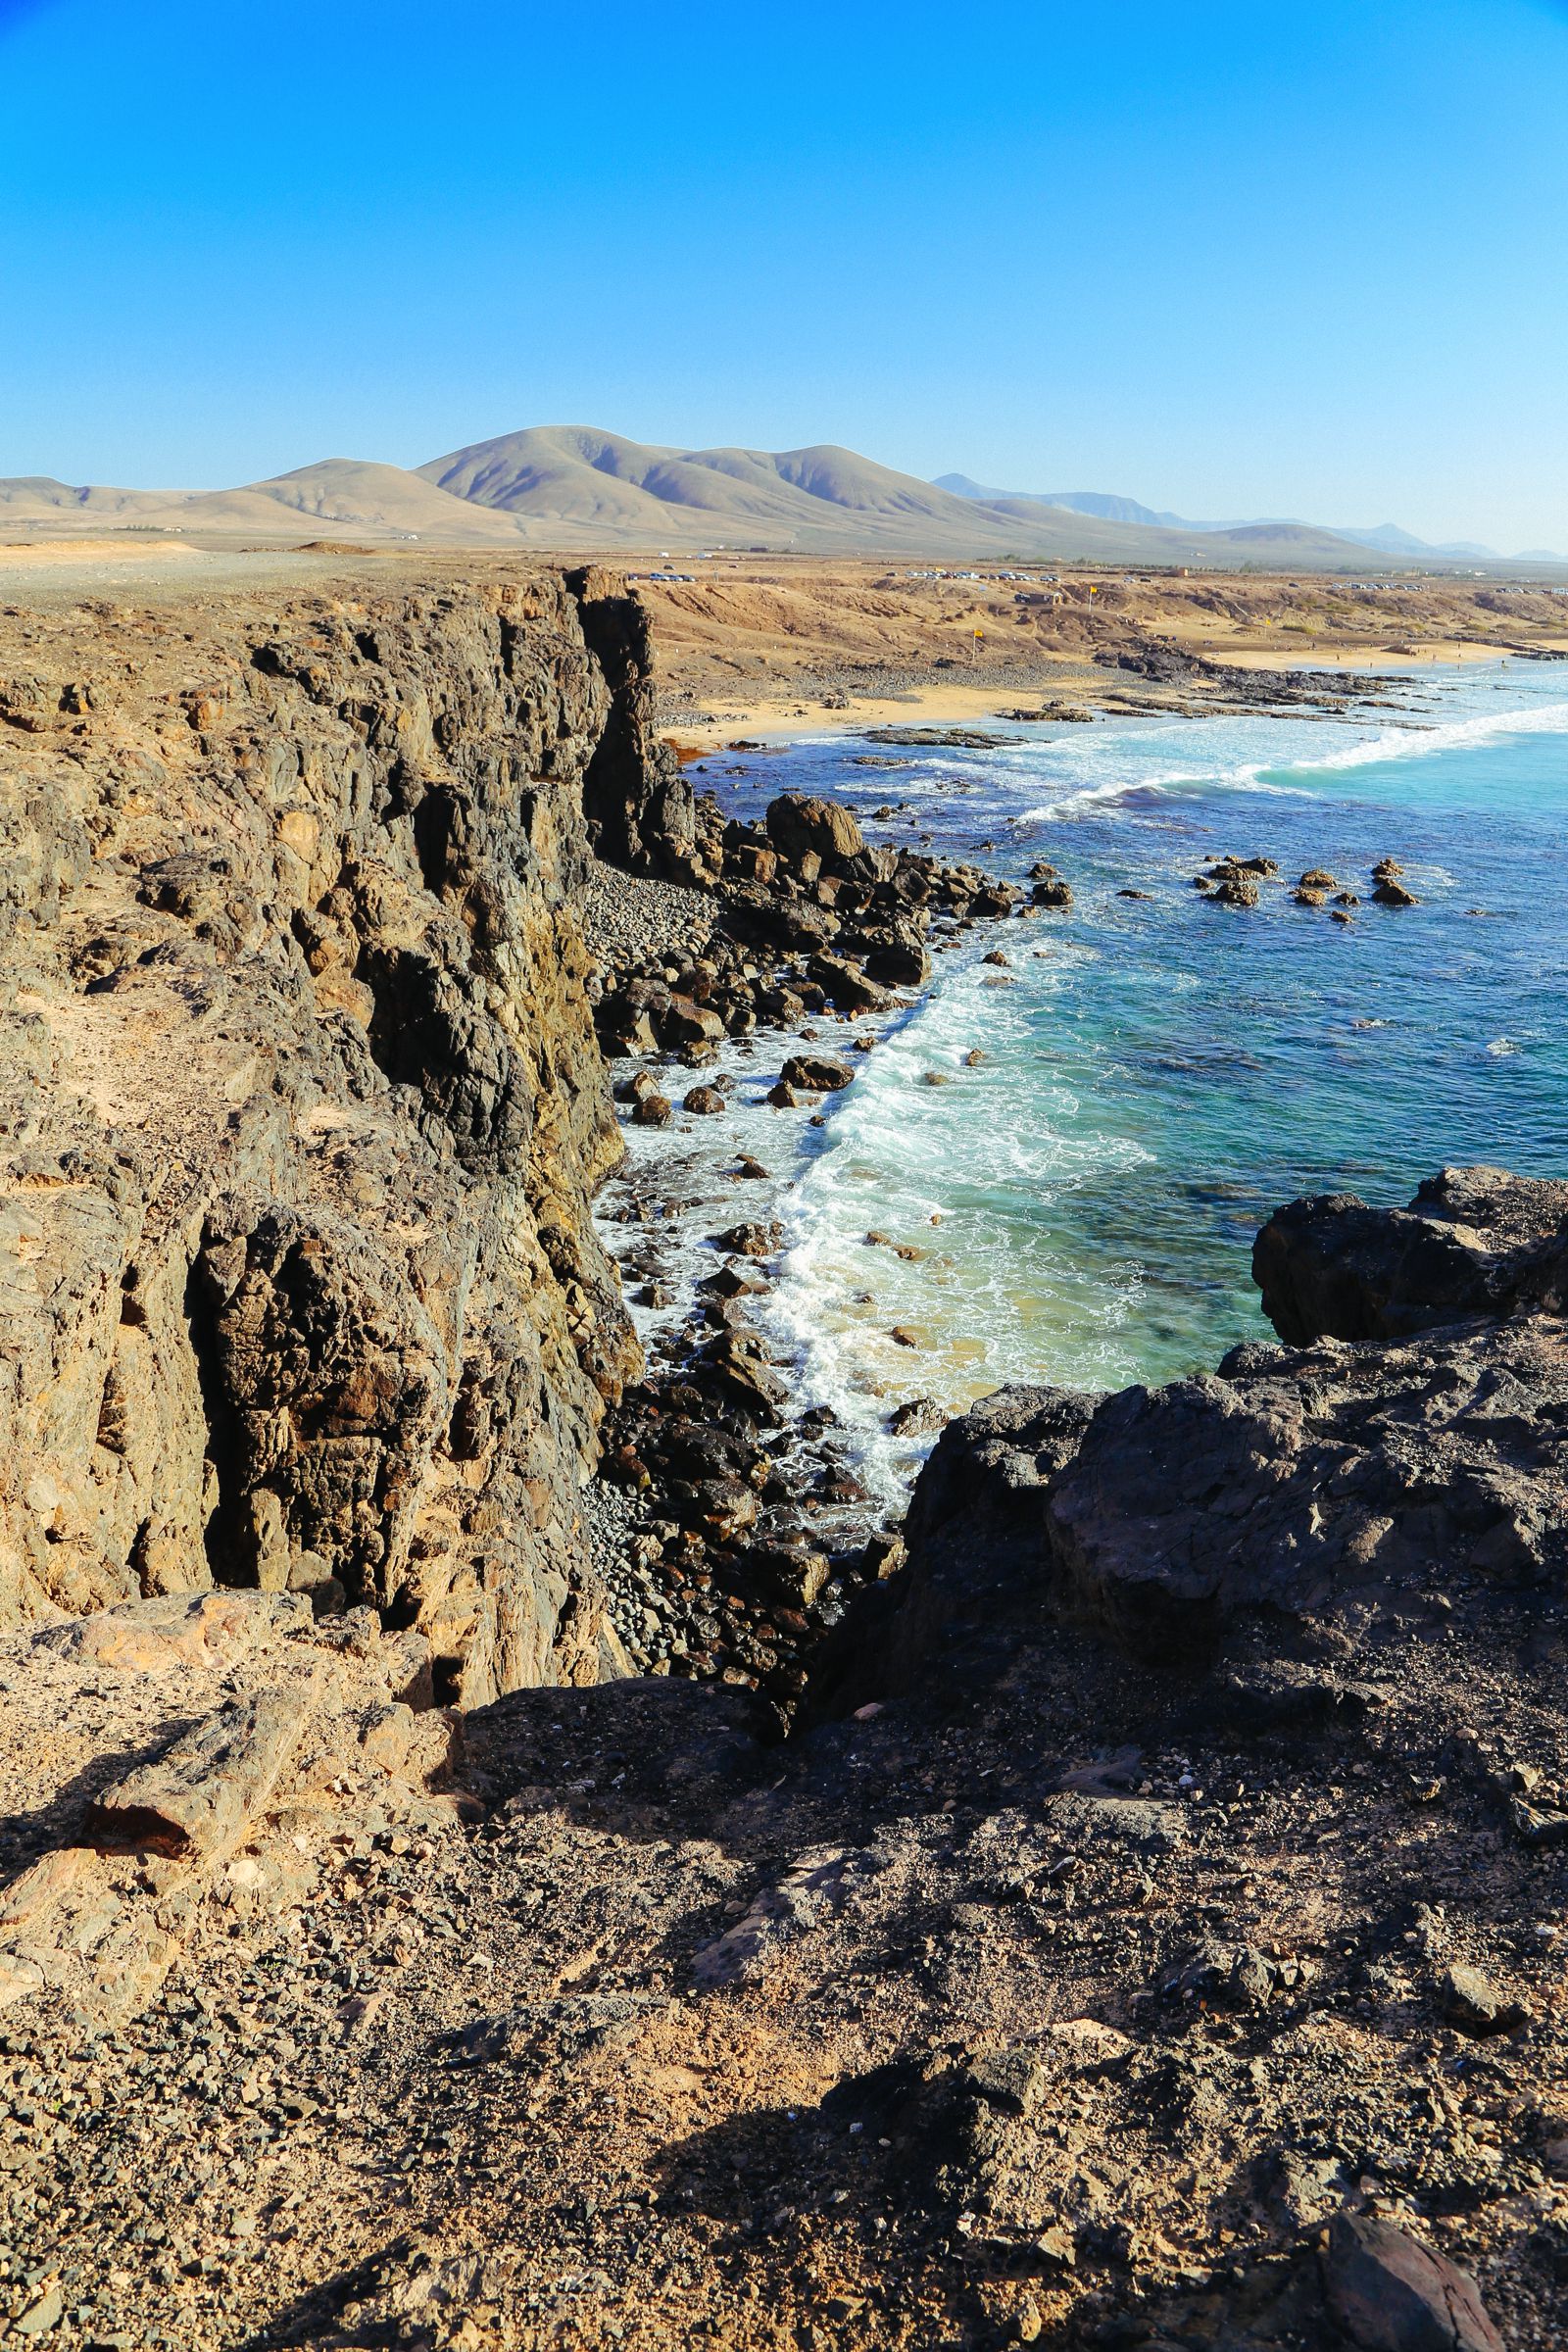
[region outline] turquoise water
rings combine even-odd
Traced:
[[[1087,727],[1022,730],[998,752],[910,751],[898,770],[855,765],[870,746],[849,737],[804,743],[724,784],[727,806],[752,814],[779,788],[827,790],[858,807],[869,838],[921,842],[1017,878],[1046,857],[1073,882],[1073,912],[973,931],[937,962],[935,988],[876,1048],[821,1131],[800,1130],[797,1180],[782,1204],[789,1243],[770,1319],[809,1390],[852,1423],[871,1468],[892,1483],[913,1457],[882,1435],[890,1403],[922,1392],[954,1406],[1012,1378],[1100,1386],[1171,1378],[1264,1331],[1248,1272],[1252,1232],[1273,1206],[1308,1190],[1347,1189],[1393,1203],[1444,1161],[1493,1160],[1535,1174],[1568,1169],[1568,669],[1508,664],[1400,686],[1397,709],[1344,718],[1107,719]],[[1397,857],[1421,906],[1400,911],[1363,905],[1348,928],[1267,887],[1255,912],[1210,907],[1191,884],[1200,862],[1224,852],[1274,857],[1288,877],[1323,865],[1368,901],[1375,859]],[[873,1228],[922,1252],[907,1260],[864,1242]],[[1004,974],[980,961],[998,944],[1010,958]]]

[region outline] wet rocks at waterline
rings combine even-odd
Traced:
[[[931,974],[929,940],[934,917],[951,927],[1010,913],[1022,894],[968,865],[949,865],[901,848],[868,846],[852,811],[826,800],[786,792],[769,804],[764,827],[723,817],[710,798],[697,804],[699,862],[712,892],[700,953],[668,957],[659,946],[612,960],[595,1010],[600,1037],[609,1055],[697,1051],[760,1026],[788,1026],[813,1014],[876,1015],[892,1008],[896,990],[921,987]]]

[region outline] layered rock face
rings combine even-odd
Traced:
[[[432,585],[394,595],[230,597],[176,608],[6,616],[0,629],[0,953],[4,989],[5,1298],[0,1322],[0,1623],[228,1584],[364,1604],[431,1638],[439,1691],[472,1701],[519,1685],[615,1672],[617,1651],[582,1564],[576,1494],[602,1411],[637,1361],[634,1340],[588,1215],[590,1190],[618,1154],[572,901],[590,854],[583,794],[637,857],[679,858],[681,789],[653,767],[642,643],[608,576],[540,574],[501,586]]]

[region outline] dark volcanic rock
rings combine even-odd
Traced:
[[[1146,1653],[1215,1639],[1229,1614],[1262,1608],[1297,1613],[1325,1606],[1344,1588],[1449,1577],[1457,1570],[1533,1581],[1560,1573],[1568,1555],[1568,1351],[1563,1325],[1547,1322],[1446,1334],[1418,1348],[1326,1346],[1305,1353],[1252,1347],[1234,1351],[1217,1374],[1119,1394],[1102,1404],[1072,1462],[1054,1484],[1048,1506],[1051,1547],[1078,1608],[1119,1640]]]
[[[1086,1624],[1146,1660],[1172,1663],[1220,1643],[1234,1619],[1282,1628],[1262,1648],[1289,1646],[1288,1624],[1351,1607],[1396,1606],[1398,1593],[1467,1578],[1503,1590],[1549,1588],[1568,1565],[1568,1327],[1552,1313],[1455,1323],[1397,1344],[1325,1342],[1305,1350],[1251,1346],[1233,1350],[1216,1373],[1094,1399],[1051,1390],[1005,1390],[948,1426],[919,1479],[907,1520],[908,1566],[863,1619],[863,1659],[886,1690],[913,1688],[938,1656],[1003,1654],[1023,1617]],[[1492,1216],[1492,1238],[1514,1244],[1512,1299],[1553,1262],[1529,1238],[1556,1213],[1558,1187],[1523,1187],[1491,1171],[1435,1179],[1433,1198]],[[1303,1723],[1315,1710],[1285,1691],[1257,1703]]]
[[[1054,1478],[1071,1458],[1095,1411],[1096,1398],[1066,1391],[1018,1387],[1002,1390],[945,1428],[917,1482],[904,1532],[910,1561],[904,1573],[869,1597],[864,1623],[878,1695],[918,1688],[938,1655],[952,1662],[959,1649],[977,1674],[1003,1662],[1014,1639],[1006,1611],[1045,1606],[1053,1573],[1044,1503]],[[918,1399],[906,1426],[921,1427]]]
[[[1568,1303],[1568,1181],[1523,1179],[1498,1168],[1448,1168],[1423,1183],[1406,1210],[1370,1208],[1352,1194],[1305,1198],[1276,1211],[1255,1238],[1252,1266],[1266,1314],[1287,1343],[1303,1346],[1319,1339],[1397,1338],[1473,1316],[1503,1316],[1522,1305],[1561,1308]]]
[[[583,778],[582,805],[590,842],[600,856],[634,872],[701,879],[693,792],[673,754],[654,733],[653,654],[648,611],[619,575],[590,564],[565,575],[577,602],[582,633],[611,689],[611,708]]]
[[[1331,2317],[1357,2352],[1504,2352],[1503,2340],[1488,2315],[1472,2278],[1393,2223],[1342,2212],[1333,2221],[1323,2261],[1324,2295]]]

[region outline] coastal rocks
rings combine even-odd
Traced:
[[[821,988],[830,1003],[838,1009],[856,1016],[889,1010],[892,1001],[887,989],[869,979],[859,965],[842,956],[818,952],[810,957],[807,966],[808,977]]]
[[[1288,1345],[1305,1346],[1322,1339],[1396,1339],[1474,1316],[1503,1317],[1519,1308],[1568,1310],[1568,1181],[1520,1178],[1500,1168],[1447,1168],[1423,1183],[1405,1210],[1371,1209],[1351,1194],[1301,1199],[1273,1213],[1254,1241],[1252,1266],[1265,1313]]]
[[[1400,1593],[1463,1576],[1499,1592],[1544,1589],[1568,1566],[1568,1340],[1553,1313],[1519,1311],[1526,1282],[1516,1269],[1500,1294],[1516,1311],[1425,1330],[1392,1343],[1325,1341],[1300,1348],[1235,1348],[1216,1372],[1098,1399],[1048,1389],[1003,1391],[947,1427],[918,1481],[906,1527],[910,1565],[895,1583],[896,1608],[866,1632],[886,1689],[908,1688],[939,1650],[979,1660],[1004,1653],[1018,1611],[1091,1628],[1126,1652],[1166,1663],[1211,1654],[1242,1625],[1332,1619],[1341,1608],[1396,1610]],[[1544,1262],[1530,1240],[1558,1202],[1494,1171],[1448,1172],[1432,1183],[1435,1200],[1491,1212],[1538,1283]],[[1350,1312],[1364,1312],[1365,1287],[1350,1290]]]
[[[659,1032],[662,1043],[678,1048],[719,1042],[725,1035],[725,1026],[718,1014],[698,1004],[691,998],[672,993],[659,1014]]]
[[[895,1408],[888,1416],[887,1423],[889,1434],[895,1437],[917,1437],[941,1430],[948,1418],[946,1411],[931,1397],[922,1396],[907,1400]]]
[[[761,1260],[771,1255],[782,1246],[783,1227],[776,1221],[746,1220],[710,1238],[712,1247],[732,1256]]]
[[[1391,676],[1349,671],[1253,670],[1206,659],[1168,639],[1139,637],[1131,645],[1098,650],[1093,658],[1100,665],[1126,670],[1157,684],[1177,685],[1200,693],[1205,703],[1228,704],[1253,710],[1308,705],[1320,710],[1340,710],[1356,701],[1379,703],[1398,681]]]
[[[1004,749],[1010,739],[981,730],[956,726],[943,727],[921,726],[883,726],[866,731],[866,740],[892,747],[977,750]]]
[[[1043,908],[1065,910],[1073,906],[1073,894],[1070,884],[1060,877],[1039,881],[1033,887],[1031,894],[1032,904]]]
[[[821,798],[786,793],[775,798],[769,805],[765,815],[768,835],[786,855],[798,858],[805,854],[814,854],[820,860],[853,859],[864,850],[864,841],[858,824],[852,812],[841,805]]]
[[[973,892],[968,902],[968,912],[982,918],[996,918],[1007,915],[1019,902],[1022,894],[1017,886],[1000,881],[992,881],[983,884]]]
[[[835,1689],[882,1697],[918,1688],[939,1656],[964,1662],[964,1679],[1001,1672],[1017,1637],[1011,1611],[1046,1605],[1054,1573],[1044,1507],[1052,1483],[1076,1452],[1099,1399],[1064,1391],[1008,1387],[947,1423],[916,1483],[904,1531],[909,1564],[875,1593],[858,1621],[846,1625],[844,1642],[825,1657],[821,1682],[824,1702]],[[941,1419],[926,1399],[914,1399],[906,1426],[912,1432]],[[857,1683],[853,1660],[861,1648],[869,1683]]]
[[[898,932],[868,932],[863,936],[866,947],[865,973],[870,980],[887,988],[920,987],[930,978],[932,967],[930,956],[919,933],[901,928]]]
[[[1278,865],[1273,859],[1259,856],[1244,858],[1228,856],[1213,862],[1202,876],[1196,878],[1198,887],[1208,890],[1208,903],[1246,908],[1255,907],[1259,902],[1259,882],[1275,882],[1280,878]]]
[[[600,1044],[611,1058],[654,1052],[696,1057],[761,1025],[789,1027],[823,1009],[858,1018],[892,1010],[897,990],[925,986],[932,969],[928,937],[934,913],[963,921],[1010,914],[1021,894],[967,864],[949,866],[892,844],[868,845],[852,813],[826,799],[784,793],[770,803],[766,829],[722,814],[710,798],[695,804],[697,841],[712,894],[710,916],[700,917],[696,893],[687,894],[666,928],[627,913],[655,890],[670,898],[677,886],[645,878],[616,887],[592,878],[592,931],[604,943],[606,967],[593,1011]],[[771,1099],[776,1108],[795,1107],[798,1092],[785,1077]]]
[[[837,1057],[807,1053],[799,1053],[788,1056],[781,1068],[781,1083],[808,1092],[837,1092],[849,1087],[854,1081],[855,1073],[852,1066]]]
[[[610,706],[584,773],[581,791],[582,811],[590,845],[600,857],[632,872],[702,881],[708,872],[698,853],[695,808],[691,787],[672,753],[655,735],[654,658],[649,612],[619,575],[593,564],[565,574],[585,642],[610,691]]]
[[[768,1365],[762,1344],[756,1334],[743,1329],[724,1331],[696,1351],[693,1361],[695,1374],[724,1396],[765,1422],[777,1423],[790,1392]]]
[[[1535,1583],[1568,1558],[1568,1512],[1559,1501],[1568,1449],[1555,1418],[1568,1395],[1568,1349],[1555,1326],[1431,1339],[1423,1348],[1321,1348],[1302,1356],[1254,1347],[1233,1351],[1219,1373],[1111,1397],[1099,1409],[1074,1459],[1054,1483],[1045,1515],[1052,1556],[1071,1594],[1071,1605],[1121,1643],[1144,1654],[1218,1642],[1228,1617],[1266,1608],[1289,1615],[1332,1607],[1337,1591],[1454,1572]],[[1500,1386],[1528,1404],[1528,1418],[1495,1423],[1483,1404]]]
[[[700,1085],[688,1091],[682,1100],[681,1108],[690,1113],[709,1116],[722,1114],[728,1107],[725,1096],[715,1087]]]
[[[1251,908],[1259,903],[1259,885],[1282,881],[1277,862],[1265,857],[1240,858],[1230,856],[1213,862],[1204,872],[1193,878],[1194,886],[1213,904]],[[1343,888],[1328,869],[1313,867],[1303,872],[1290,894],[1293,903],[1308,909],[1322,908],[1333,897],[1332,918],[1346,924],[1351,919],[1348,911],[1361,904],[1355,892]],[[1389,906],[1409,906],[1419,903],[1398,878],[1403,869],[1393,859],[1383,859],[1374,870],[1373,903]],[[1142,894],[1122,892],[1122,896]]]

